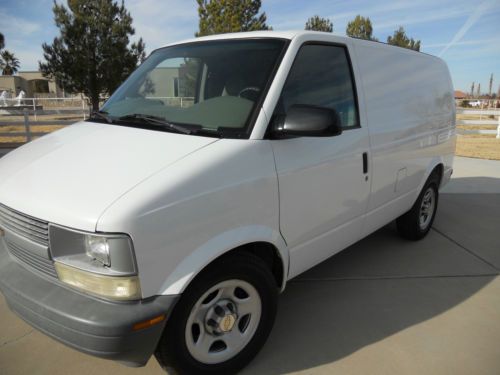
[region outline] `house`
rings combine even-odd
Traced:
[[[14,75],[0,76],[0,92],[5,91],[9,93],[11,97],[17,96],[22,89],[28,98],[37,97],[64,97],[64,90],[58,86],[54,80],[44,77],[40,71],[22,71]]]
[[[463,99],[467,98],[468,95],[465,93],[459,90],[455,90],[454,93],[454,98],[457,99]]]

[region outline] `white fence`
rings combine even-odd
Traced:
[[[52,98],[0,98],[0,135],[3,139],[0,147],[15,147],[22,143],[31,141],[35,137],[41,136],[48,133],[53,129],[47,128],[47,126],[65,126],[76,122],[80,118],[84,120],[88,118],[90,109],[88,105],[88,101],[86,97]],[[20,138],[25,141],[19,141]]]
[[[23,119],[22,121],[0,121],[0,137],[7,138],[7,139],[11,138],[15,139],[21,137],[25,137],[25,142],[4,142],[0,145],[7,148],[16,147],[21,143],[30,142],[35,137],[45,135],[51,131],[36,131],[36,128],[42,126],[66,126],[75,122],[75,120],[61,120],[33,121],[29,121],[29,112],[25,107],[22,111]],[[16,131],[2,132],[1,129],[7,127],[22,127],[24,131]]]
[[[4,98],[0,99],[0,115],[22,115],[23,109],[28,109],[34,117],[36,122],[38,115],[49,114],[59,114],[63,113],[80,114],[84,120],[87,118],[90,111],[87,98],[77,97],[73,97],[71,98]]]
[[[49,130],[40,131],[40,127],[47,126],[65,126],[76,122],[80,118],[84,120],[89,116],[90,111],[87,98],[83,97],[75,97],[71,98],[40,98],[0,99],[0,137],[11,139],[18,139],[22,136],[26,143],[30,141],[35,137],[41,136],[51,131]],[[194,97],[147,97],[147,99],[152,99],[161,100],[165,105],[186,108],[191,106],[194,102]],[[16,147],[21,142],[1,142],[0,147],[6,147],[6,143],[10,143],[7,147]],[[65,115],[66,119],[56,118],[59,115]],[[102,104],[108,98],[101,98]],[[11,131],[1,131],[6,128],[10,128]],[[12,132],[12,127],[18,128]],[[18,119],[9,119],[14,116]],[[33,116],[34,121],[29,117]],[[24,131],[19,131],[21,127]]]
[[[37,127],[50,125],[65,126],[74,123],[76,118],[80,117],[85,120],[88,116],[89,112],[88,102],[86,98],[75,98],[37,98],[7,99],[7,107],[0,99],[0,136],[5,138],[24,137],[27,142],[31,141],[33,137],[41,136],[49,131],[37,131]],[[479,128],[486,125],[497,125],[497,130],[469,129],[458,129],[459,134],[497,134],[497,138],[500,138],[500,109],[471,109],[457,108],[457,115],[475,116],[479,119],[458,119],[456,125],[465,125]],[[151,97],[147,99],[155,99],[164,101],[167,105],[185,108],[191,106],[194,102],[194,98],[190,97]],[[47,115],[67,115],[72,117],[72,119],[50,119],[39,121],[37,116],[43,117]],[[13,127],[23,128],[23,131],[16,131],[2,132],[2,128]],[[5,118],[11,116],[22,116],[22,120],[12,120]],[[35,121],[30,120],[30,116],[33,116]],[[498,117],[496,119],[490,117]]]
[[[491,115],[496,116],[500,116],[500,109],[471,109],[457,108],[457,114],[470,115],[489,116]]]
[[[483,110],[469,109],[457,108],[457,115],[466,115],[480,117],[477,119],[459,119],[456,121],[456,125],[465,125],[475,127],[481,127],[487,125],[497,125],[497,130],[489,129],[491,130],[475,129],[471,130],[459,129],[459,134],[496,134],[496,138],[500,138],[500,109],[481,109]],[[493,118],[497,115],[497,119]]]
[[[77,108],[88,107],[88,98],[84,97],[63,97],[65,98],[57,97],[52,98],[48,97],[46,98],[0,98],[0,107],[10,107],[29,106],[34,108],[38,106],[57,107],[70,107]]]

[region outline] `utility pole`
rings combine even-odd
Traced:
[[[491,73],[489,84],[489,97],[491,98],[492,93],[493,79],[493,73]]]

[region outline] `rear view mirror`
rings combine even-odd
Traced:
[[[286,116],[276,119],[272,126],[271,132],[273,138],[284,138],[304,136],[305,137],[319,137],[336,136],[341,134],[342,130],[338,113],[332,109],[307,105],[294,105],[289,108]]]

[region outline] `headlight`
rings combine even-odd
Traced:
[[[132,242],[128,235],[116,234],[104,234],[88,233],[64,228],[54,225],[50,225],[49,230],[51,254],[55,262],[55,267],[60,280],[65,283],[81,290],[107,298],[119,300],[130,300],[139,299],[141,295],[140,288]]]
[[[111,266],[109,251],[109,246],[107,238],[102,236],[87,235],[85,239],[86,239],[86,253],[92,260],[96,260],[100,262],[105,266]]]

